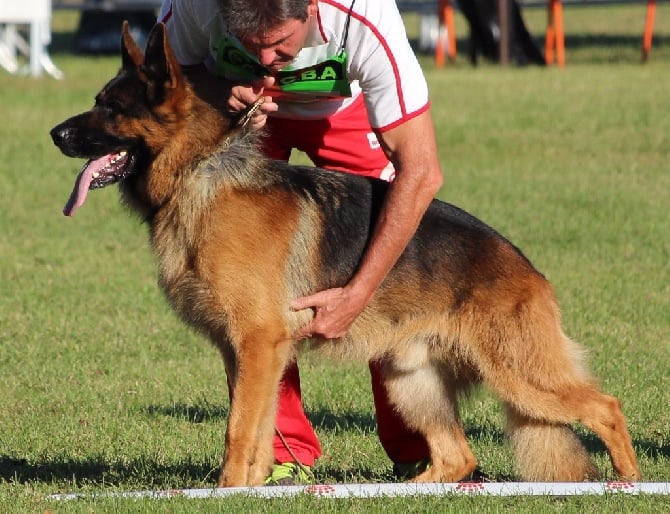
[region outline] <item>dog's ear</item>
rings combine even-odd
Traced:
[[[155,87],[160,87],[172,89],[182,85],[183,81],[183,77],[180,66],[168,42],[164,24],[158,22],[152,29],[148,37],[146,48],[146,53],[143,70],[149,80],[155,83]]]
[[[122,66],[124,70],[135,69],[139,67],[144,61],[144,55],[131,35],[128,21],[124,20],[122,27],[121,47],[122,61]]]

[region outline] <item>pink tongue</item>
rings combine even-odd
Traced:
[[[113,155],[112,154],[88,161],[84,166],[77,177],[73,190],[66,204],[63,209],[63,214],[67,216],[73,216],[75,212],[86,200],[91,183],[93,179],[93,174],[100,171],[108,165]]]

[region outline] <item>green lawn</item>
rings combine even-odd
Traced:
[[[0,72],[0,268],[0,436],[0,512],[184,512],[278,511],[389,512],[660,512],[670,510],[668,497],[486,498],[424,498],[357,500],[327,500],[302,497],[292,500],[151,500],[90,499],[66,503],[46,502],[45,495],[58,492],[93,492],[213,486],[217,477],[228,405],[223,367],[215,350],[176,320],[158,291],[154,261],[147,244],[146,229],[126,213],[113,189],[95,192],[73,220],[61,215],[80,163],[62,156],[49,140],[48,130],[62,119],[91,105],[96,91],[119,67],[118,57],[88,58],[69,54],[74,13],[56,13],[53,58],[66,74],[65,80],[17,78]],[[648,65],[638,64],[645,6],[565,8],[568,65],[562,70],[483,65],[475,69],[466,62],[463,39],[457,63],[440,70],[425,58],[446,185],[439,196],[478,215],[512,239],[554,283],[562,308],[567,333],[584,344],[604,390],[621,398],[646,481],[670,481],[670,172],[670,5],[658,4],[655,47]],[[324,454],[315,471],[322,482],[389,482],[390,465],[377,441],[368,376],[364,364],[330,366],[308,356],[301,361],[305,406],[321,439]],[[484,391],[464,404],[462,413],[467,433],[481,468],[494,480],[514,478],[511,454],[505,444],[501,413],[495,401]],[[614,477],[600,441],[585,431],[579,431],[607,479]],[[542,34],[544,10],[528,9],[527,18],[533,33]]]

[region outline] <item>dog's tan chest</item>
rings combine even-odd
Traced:
[[[209,278],[203,271],[200,261],[199,251],[202,244],[200,213],[183,202],[167,205],[157,213],[151,225],[151,243],[157,258],[159,284],[171,305],[182,319],[193,325],[201,324],[206,313],[211,311],[212,305],[211,283]]]
[[[289,197],[279,194],[272,196],[236,191],[224,188],[203,202],[203,196],[185,201],[186,194],[179,196],[179,202],[165,207],[155,217],[152,224],[152,244],[158,260],[159,282],[171,305],[184,320],[196,327],[219,331],[224,323],[226,332],[244,324],[262,325],[265,319],[283,320],[288,307],[287,277],[276,271],[284,267],[295,240],[295,231],[298,217]],[[231,318],[237,321],[235,327],[230,324]]]

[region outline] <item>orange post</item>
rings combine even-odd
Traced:
[[[656,0],[648,0],[644,33],[642,47],[642,63],[647,62],[651,50],[653,34],[653,30],[656,8]]]
[[[454,61],[457,55],[457,49],[454,16],[454,9],[451,0],[444,0],[444,4],[443,12],[448,32],[448,56],[451,61]]]
[[[562,4],[561,0],[548,0],[547,7],[547,13],[548,19],[545,37],[545,61],[549,66],[555,62],[559,67],[565,66],[565,54],[564,35],[562,13]]]
[[[446,58],[453,62],[457,56],[455,29],[454,16],[454,10],[451,0],[439,0],[438,7],[439,33],[435,51],[435,58],[437,66],[442,67],[444,66]]]
[[[554,50],[555,38],[553,25],[548,23],[546,30],[545,37],[545,63],[550,66],[554,61]]]

